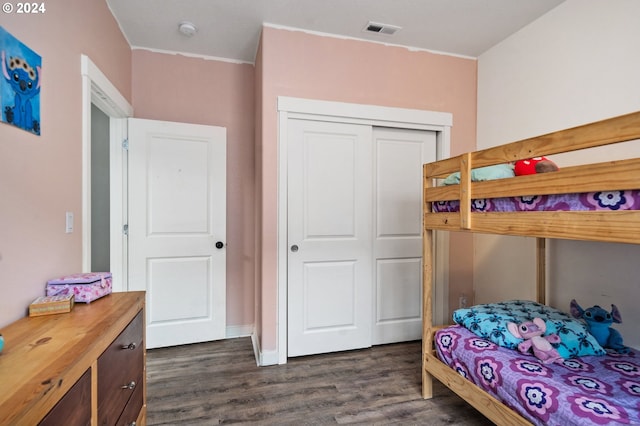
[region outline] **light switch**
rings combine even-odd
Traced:
[[[71,233],[73,232],[74,220],[74,216],[72,212],[66,212],[66,228],[65,232],[67,233]]]

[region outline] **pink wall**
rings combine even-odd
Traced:
[[[26,315],[28,304],[38,296],[43,295],[46,280],[58,275],[81,271],[82,264],[81,218],[82,186],[82,86],[80,64],[81,53],[88,55],[127,99],[131,98],[131,51],[104,1],[66,0],[62,2],[45,2],[46,12],[38,15],[0,14],[0,25],[42,56],[41,123],[42,135],[38,137],[4,123],[0,123],[0,295],[0,327]],[[75,216],[75,228],[73,234],[65,234],[65,211],[72,211]]]
[[[256,154],[262,168],[257,184],[262,196],[258,234],[262,237],[260,248],[262,256],[258,271],[262,289],[261,346],[263,350],[275,350],[277,334],[277,274],[277,119],[276,102],[277,96],[286,96],[448,112],[453,113],[452,145],[451,154],[455,155],[475,148],[476,112],[476,60],[422,52],[413,52],[406,49],[359,41],[316,36],[300,32],[264,27],[261,46],[262,114],[261,152]],[[453,238],[451,258],[468,265],[472,264],[471,238]],[[451,291],[459,291],[456,286],[468,287],[467,294],[471,294],[472,284],[464,270],[460,276],[455,267],[450,270]]]
[[[132,78],[134,117],[227,127],[227,325],[254,325],[254,271],[255,243],[254,132],[254,66],[245,64],[237,64],[141,50],[134,50],[133,55]]]

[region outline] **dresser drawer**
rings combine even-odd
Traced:
[[[91,424],[91,369],[89,369],[83,375],[46,416],[39,424],[39,426],[58,426],[63,424],[66,426],[87,426]]]
[[[138,390],[142,391],[144,366],[143,317],[142,310],[122,332],[98,359],[98,424],[103,425],[113,425],[117,423],[131,398]]]
[[[141,409],[143,405],[143,396],[142,375],[140,375],[138,383],[140,383],[140,386],[136,386],[131,397],[128,402],[117,423],[116,422],[116,426],[130,426],[135,425]]]

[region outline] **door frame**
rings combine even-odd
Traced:
[[[88,56],[81,54],[82,98],[82,271],[89,272],[91,268],[91,104],[95,105],[110,118],[110,259],[111,270],[113,277],[113,291],[127,291],[127,241],[123,229],[126,222],[127,208],[126,196],[127,176],[126,156],[122,145],[127,136],[127,118],[133,116],[133,108],[118,90]]]
[[[278,123],[278,206],[277,221],[278,225],[277,248],[277,350],[271,354],[264,354],[261,365],[282,364],[287,363],[287,261],[288,255],[287,232],[288,223],[287,188],[287,172],[288,168],[287,149],[287,128],[289,119],[300,119],[370,125],[377,127],[383,127],[413,130],[424,130],[436,132],[436,156],[438,160],[450,157],[450,134],[453,118],[452,113],[327,101],[278,96],[277,101]],[[444,306],[448,306],[448,263],[449,242],[448,233],[437,232],[435,238],[435,254],[434,277],[436,292],[434,299],[434,320],[440,320],[443,324],[445,313]]]

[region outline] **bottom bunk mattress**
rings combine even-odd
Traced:
[[[640,425],[640,351],[633,350],[628,354],[609,354],[602,356],[588,356],[566,359],[562,363],[542,364],[534,356],[522,354],[514,350],[501,347],[476,335],[462,326],[456,325],[437,331],[435,341],[439,358],[460,374],[536,425],[613,425],[617,424]]]

